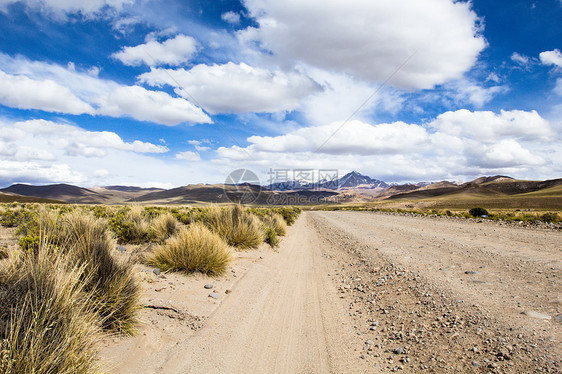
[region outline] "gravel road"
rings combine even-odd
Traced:
[[[561,270],[562,266],[562,232],[511,227],[453,219],[360,212],[304,212],[283,241],[278,253],[271,252],[255,263],[232,285],[232,290],[205,320],[205,325],[187,336],[178,336],[175,345],[143,358],[144,366],[134,372],[177,373],[376,373],[380,372],[429,373],[509,373],[560,372],[562,328]]]

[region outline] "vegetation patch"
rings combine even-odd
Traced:
[[[155,266],[164,271],[182,271],[187,273],[198,272],[209,275],[220,275],[224,273],[232,258],[231,252],[224,240],[218,235],[214,233],[201,223],[194,223],[188,228],[182,228],[178,233],[167,240],[163,245],[157,246],[155,250],[147,256],[146,261],[149,265]]]

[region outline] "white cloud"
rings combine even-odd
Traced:
[[[485,104],[489,102],[497,95],[509,91],[508,87],[504,85],[500,85],[488,87],[484,87],[472,80],[468,79],[459,79],[461,80],[452,81],[444,85],[444,87],[448,92],[449,95],[458,103],[469,103],[478,108],[482,108]]]
[[[174,98],[164,92],[158,91],[151,91],[139,86],[120,86],[99,100],[100,107],[98,113],[111,116],[119,116],[126,115],[142,121],[150,121],[171,126],[184,122],[205,123],[212,123],[211,119],[198,107],[181,98]]]
[[[415,53],[411,60],[390,80],[390,84],[403,88],[429,88],[452,79],[458,79],[473,66],[479,54],[487,46],[484,38],[478,34],[480,25],[477,16],[470,8],[470,2],[456,2],[445,0],[396,0],[391,2],[380,0],[366,2],[362,0],[350,0],[345,2],[310,0],[305,3],[299,0],[280,1],[270,0],[247,0],[243,3],[260,26],[239,32],[240,40],[251,48],[257,41],[262,49],[271,51],[280,59],[301,62],[331,71],[347,72],[358,78],[373,82],[382,82],[391,76],[396,69]]]
[[[175,125],[186,122],[193,123],[212,123],[211,119],[199,108],[182,98],[173,97],[163,91],[150,91],[138,86],[124,86],[113,81],[99,78],[88,72],[80,72],[71,67],[30,60],[22,57],[13,57],[0,53],[0,70],[4,70],[8,74],[17,76],[21,92],[29,93],[29,95],[18,95],[14,92],[10,91],[2,95],[3,91],[0,87],[0,99],[6,97],[2,104],[23,108],[27,107],[37,109],[46,110],[50,107],[38,100],[44,96],[50,100],[49,104],[52,111],[74,114],[86,113],[107,115],[116,117],[127,116],[144,121],[151,121],[166,125]],[[52,96],[41,93],[49,91],[43,87],[45,82],[49,82],[50,92],[58,96]],[[36,88],[35,92],[31,92],[31,87]]]
[[[458,137],[462,139],[472,139],[489,144],[494,143],[500,140],[504,137],[511,137],[524,140],[537,140],[548,141],[555,135],[548,121],[544,119],[535,111],[526,112],[517,110],[509,111],[502,111],[498,114],[488,111],[480,111],[472,112],[464,109],[456,111],[443,113],[430,123],[430,127],[434,128],[438,132]]]
[[[94,109],[88,104],[84,102],[74,95],[68,88],[61,85],[52,80],[37,80],[31,79],[25,76],[7,74],[0,70],[0,104],[21,109],[38,109],[50,112],[58,112],[74,114],[93,113]]]
[[[86,17],[92,17],[101,15],[105,12],[106,13],[119,12],[125,5],[132,4],[135,0],[90,0],[86,1],[64,0],[2,0],[0,3],[0,11],[7,12],[9,5],[16,3],[22,3],[29,9],[42,12],[44,14],[52,16],[56,18],[63,19],[69,14],[80,14]]]
[[[42,164],[30,161],[17,161],[5,160],[0,163],[0,183],[7,185],[18,182],[37,183],[81,183],[87,180],[86,176],[79,172],[73,171],[68,165],[57,163]]]
[[[247,138],[251,145],[252,150],[268,152],[312,152],[320,148],[317,153],[340,154],[351,154],[368,155],[401,153],[404,149],[413,149],[422,145],[427,139],[427,133],[423,127],[399,122],[388,124],[373,125],[355,120],[344,124],[337,122],[328,125],[302,128],[285,135],[274,137],[254,136]]]
[[[556,49],[555,50],[542,52],[539,55],[541,62],[546,65],[554,65],[558,67],[562,67],[562,53],[560,50]]]
[[[235,25],[240,23],[240,15],[237,13],[230,11],[225,13],[224,12],[221,16],[221,19],[231,24]]]
[[[556,85],[553,91],[555,93],[558,95],[562,96],[562,78],[558,78],[556,81]]]
[[[205,141],[193,140],[188,140],[187,143],[194,146],[196,150],[201,152],[204,151],[209,151],[211,148],[208,146],[203,146],[202,143],[210,144],[209,140]]]
[[[70,156],[99,157],[105,157],[109,149],[128,151],[139,153],[164,153],[169,151],[167,147],[144,142],[137,140],[130,143],[124,142],[116,133],[105,131],[87,131],[73,125],[56,123],[43,120],[29,120],[24,122],[6,123],[0,123],[0,138],[4,140],[4,144],[15,150],[9,159],[26,161],[31,160],[53,160],[57,158],[52,154],[59,150]]]
[[[523,66],[527,66],[528,65],[530,61],[529,57],[518,53],[519,52],[514,52],[511,56],[511,60],[516,63]]]
[[[494,174],[505,174],[517,176],[522,174],[551,175],[558,153],[549,150],[562,146],[561,141],[548,122],[534,111],[471,112],[466,109],[442,114],[426,125],[408,124],[401,122],[389,124],[371,124],[360,121],[350,121],[319,150],[314,152],[338,127],[338,123],[324,126],[308,127],[292,131],[284,135],[271,137],[255,136],[247,138],[250,145],[244,148],[236,146],[218,148],[215,163],[235,167],[246,167],[265,175],[270,168],[309,168],[322,169],[328,166],[342,170],[357,169],[387,181],[453,179]]]
[[[236,64],[230,62],[222,65],[198,65],[189,70],[181,69],[174,70],[153,68],[150,72],[140,75],[139,80],[153,86],[160,86],[166,84],[176,87],[177,93],[187,98],[192,97],[204,108],[211,113],[275,112],[296,109],[299,105],[302,98],[320,89],[317,84],[303,74],[296,72],[286,73],[279,71],[270,71],[265,69],[252,67],[244,63]]]
[[[197,152],[189,151],[185,151],[183,152],[177,153],[175,157],[177,159],[189,161],[197,161],[201,160],[200,156]]]
[[[113,54],[113,57],[118,59],[125,64],[131,66],[138,66],[144,64],[151,66],[164,65],[171,65],[175,66],[183,64],[189,61],[193,56],[197,50],[197,43],[195,39],[189,36],[180,34],[172,38],[168,39],[160,43],[155,40],[149,40],[147,43],[133,47],[125,47],[119,52]]]

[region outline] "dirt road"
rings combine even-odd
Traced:
[[[167,345],[148,353],[139,345],[131,344],[117,355],[122,362],[112,361],[118,372],[153,373],[369,373],[394,371],[413,372],[560,372],[562,330],[561,307],[562,233],[506,227],[440,218],[415,217],[358,212],[305,212],[289,232],[277,253],[270,252],[257,261],[231,286],[232,292],[225,296],[207,318],[202,328],[176,337]]]

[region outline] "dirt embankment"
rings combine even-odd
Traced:
[[[562,233],[499,226],[435,218],[398,216],[361,212],[306,212],[289,231],[277,253],[263,247],[257,252],[240,253],[230,275],[214,280],[198,276],[185,277],[172,274],[157,277],[147,272],[145,304],[153,306],[143,309],[141,333],[137,337],[109,340],[102,352],[106,365],[112,372],[133,373],[284,373],[449,372],[500,373],[560,372],[562,332],[561,306]],[[213,284],[217,299],[210,297],[206,284]]]

